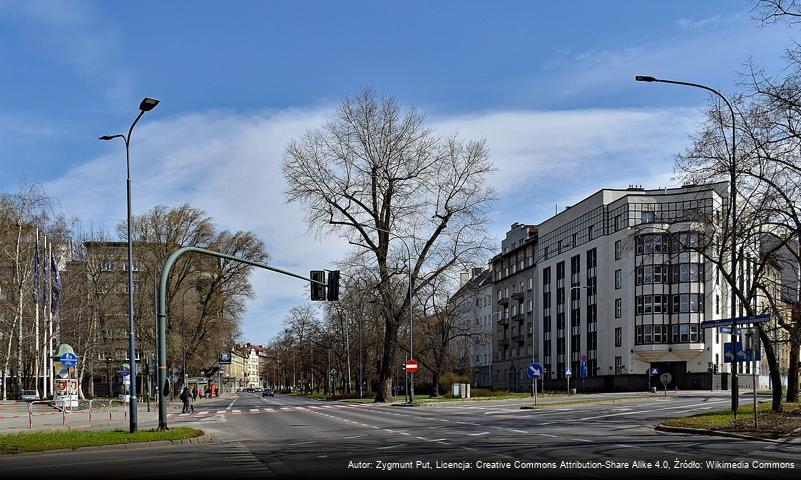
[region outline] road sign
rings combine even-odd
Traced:
[[[224,351],[220,353],[219,358],[219,364],[222,365],[229,365],[232,363],[231,358],[231,351]]]
[[[528,376],[533,379],[539,379],[542,377],[543,369],[541,364],[535,362],[530,365],[527,370]]]
[[[670,373],[666,372],[660,376],[660,381],[663,385],[667,386],[671,381],[672,380],[672,376]]]
[[[582,362],[586,363],[587,361],[587,357],[586,355],[582,355],[581,358],[581,362]]]
[[[418,370],[418,365],[416,361],[412,359],[406,361],[405,368],[406,372],[410,373],[414,373]]]
[[[178,376],[174,374],[172,376],[171,374],[169,378],[170,382],[175,383],[178,381]]]
[[[718,320],[713,320],[701,322],[701,328],[713,328],[717,327],[753,323],[761,323],[769,320],[769,314],[760,314],[762,315],[749,316]]]
[[[74,367],[77,363],[77,356],[73,353],[67,352],[62,354],[60,358],[60,362],[66,367]]]
[[[569,377],[570,376],[572,375],[572,371],[571,368],[567,367],[566,369],[565,367],[565,376]]]
[[[651,368],[650,373],[652,375],[657,375],[658,373],[658,369],[656,368]]]
[[[588,367],[586,362],[582,362],[580,365],[579,376],[583,378],[588,376]]]

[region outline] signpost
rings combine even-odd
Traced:
[[[527,370],[527,374],[533,381],[534,404],[537,405],[537,382],[542,376],[543,372],[543,368],[541,364],[534,362],[529,366]]]
[[[418,370],[418,365],[416,361],[412,359],[406,361],[405,368],[406,372],[410,373],[414,373]]]
[[[61,355],[60,360],[63,366],[68,367],[74,367],[77,363],[77,356],[71,352],[67,352]]]
[[[672,378],[671,374],[667,372],[664,372],[660,377],[660,381],[664,386],[665,397],[667,394],[667,385],[671,382]]]
[[[701,328],[714,328],[724,326],[740,325],[754,323],[762,323],[769,320],[769,315],[767,314],[758,315],[716,320],[712,320],[701,322]]]
[[[230,365],[232,362],[232,355],[230,350],[222,351],[219,355],[219,365]]]

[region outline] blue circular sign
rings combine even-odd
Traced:
[[[77,356],[73,353],[68,352],[63,354],[62,354],[60,358],[60,362],[66,367],[74,367],[77,363]]]
[[[533,379],[541,379],[543,372],[543,368],[541,364],[535,362],[530,365],[527,370],[528,376]]]

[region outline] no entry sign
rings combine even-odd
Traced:
[[[418,370],[418,365],[416,361],[411,359],[406,362],[405,366],[406,372],[410,373],[414,373]]]

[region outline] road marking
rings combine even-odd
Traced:
[[[614,444],[613,446],[621,447],[626,448],[638,448],[638,447],[630,445],[620,444]]]
[[[558,436],[544,433],[539,433],[538,435],[544,436],[552,438],[558,438]]]
[[[571,438],[573,439],[568,439],[568,440],[584,442],[591,443],[594,441],[585,439]]]
[[[528,432],[520,430],[512,429],[511,431],[516,433],[527,434]]]
[[[352,435],[354,436],[350,436],[342,437],[345,439],[353,439],[363,437],[367,435]]]
[[[233,410],[232,409],[232,413],[237,414],[241,413],[241,410],[235,410],[237,409]]]
[[[629,415],[641,413],[650,413],[658,411],[677,409],[687,409],[693,407],[697,407],[709,405],[711,403],[725,403],[729,400],[720,400],[718,401],[714,401],[696,404],[675,406],[649,410],[643,410],[628,412],[624,412],[602,415],[598,416],[588,417],[577,419],[577,421],[585,421],[624,415]]]
[[[403,444],[399,445],[392,445],[380,447],[377,447],[376,450],[381,450],[394,448],[404,446]]]
[[[251,408],[250,411],[253,412],[258,412],[261,411],[257,408]]]
[[[238,398],[239,397],[235,398],[234,398],[231,402],[226,408],[226,410],[230,410]]]
[[[308,441],[304,442],[301,442],[290,444],[290,446],[296,446],[308,444],[315,443],[312,441]]]
[[[491,433],[489,432],[480,432],[476,433],[472,433],[467,435],[474,436],[480,436],[485,435]]]

